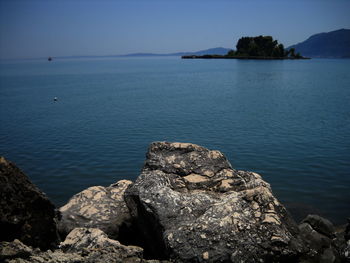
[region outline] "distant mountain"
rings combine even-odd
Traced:
[[[134,53],[122,55],[111,55],[81,56],[69,56],[53,57],[56,59],[71,59],[92,58],[98,58],[119,57],[145,57],[166,56],[179,56],[179,57],[187,55],[226,55],[230,49],[221,47],[218,47],[214,48],[203,50],[192,52],[183,52],[159,54],[160,53]]]
[[[303,42],[288,47],[288,49],[295,48],[296,52],[300,52],[304,56],[310,57],[337,58],[350,58],[350,29],[342,29],[338,30],[325,33],[321,33],[313,35]]]
[[[203,50],[192,52],[186,52],[168,53],[164,54],[150,53],[134,53],[125,55],[121,55],[119,56],[128,57],[133,57],[156,56],[175,56],[194,55],[226,55],[230,49],[221,47],[216,47],[218,48],[214,48]]]
[[[220,47],[216,47],[218,48],[213,48],[205,50],[203,50],[195,52],[188,52],[184,55],[226,55],[231,49]]]

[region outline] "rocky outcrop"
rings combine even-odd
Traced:
[[[212,151],[194,144],[157,142],[152,143],[147,154],[147,159],[141,174],[136,181],[125,193],[125,199],[138,228],[144,239],[144,248],[153,256],[160,258],[170,258],[178,262],[267,262],[272,261],[295,262],[298,257],[303,250],[303,244],[298,235],[298,228],[285,209],[273,195],[269,184],[264,181],[261,176],[255,173],[234,170],[223,154],[217,151]]]
[[[316,215],[309,215],[297,226],[286,210],[273,195],[269,184],[257,173],[234,170],[222,153],[187,143],[177,143],[157,142],[150,145],[142,172],[135,183],[123,180],[108,187],[97,186],[89,188],[75,195],[65,206],[61,207],[62,218],[60,228],[65,240],[57,248],[57,230],[54,206],[49,202],[45,195],[38,190],[19,169],[3,158],[0,159],[0,262],[13,263],[45,262],[58,263],[115,263],[138,262],[144,263],[187,262],[296,262],[308,263],[321,262],[327,263],[350,262],[350,225],[335,228],[331,222]],[[45,250],[50,247],[56,250]]]
[[[68,235],[65,241],[60,244],[61,249],[57,249],[54,251],[49,250],[45,252],[38,250],[34,250],[17,240],[13,242],[0,242],[0,258],[1,262],[14,263],[42,263],[46,262],[55,263],[130,263],[136,262],[143,263],[162,263],[157,260],[147,260],[143,259],[143,249],[135,246],[124,246],[115,240],[109,239],[107,235],[99,229],[89,228],[76,228]]]
[[[116,183],[109,186],[110,187],[94,186],[89,188],[73,196],[68,203],[58,210],[61,212],[62,218],[59,224],[59,229],[62,236],[66,236],[69,232],[78,227],[97,228],[105,232],[111,238],[117,239],[119,236],[120,228],[130,223],[130,216],[129,211],[124,201],[123,195],[125,190],[132,182],[127,180],[121,180]]]
[[[0,156],[0,241],[12,241],[17,238],[26,244],[43,249],[47,249],[55,246],[59,241],[57,232],[55,207],[49,200],[34,184],[30,182],[26,175],[12,163],[8,161],[4,158]]]

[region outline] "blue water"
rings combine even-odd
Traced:
[[[148,145],[153,141],[173,141],[190,142],[223,152],[235,168],[261,173],[264,179],[270,183],[275,194],[296,217],[315,211],[329,218],[335,223],[343,223],[350,214],[350,60],[258,61],[222,60],[182,60],[178,58],[120,58],[110,59],[35,61],[4,61],[0,63],[0,154],[13,161],[59,206],[63,204],[74,194],[92,185],[107,185],[124,178],[135,180],[140,172]],[[59,101],[52,101],[56,95]]]

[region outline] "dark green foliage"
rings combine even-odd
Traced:
[[[292,47],[289,51],[291,57],[295,57],[295,49],[293,48]]]
[[[275,40],[270,36],[260,36],[254,37],[243,37],[238,40],[236,47],[236,51],[231,50],[227,54],[227,56],[250,57],[255,57],[278,58],[285,58],[289,56],[293,58],[297,58],[295,54],[295,50],[285,50],[283,44],[279,44],[277,40]],[[302,58],[300,54],[299,54],[298,58]]]
[[[227,56],[234,56],[236,52],[234,50],[230,50],[227,54]]]
[[[295,55],[295,58],[301,58],[302,57],[299,52]]]
[[[236,46],[237,50],[237,55],[252,56],[273,57],[277,57],[282,56],[284,55],[280,53],[280,48],[278,45],[278,41],[274,40],[271,36],[260,36],[256,37],[244,37],[240,39],[239,40]],[[283,46],[282,44],[282,48],[283,50]]]

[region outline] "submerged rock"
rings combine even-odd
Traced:
[[[109,186],[110,187],[94,186],[89,188],[73,196],[66,205],[62,206],[59,210],[61,213],[62,217],[59,223],[59,229],[62,236],[66,236],[69,232],[78,227],[87,227],[98,228],[107,233],[110,238],[118,238],[121,227],[129,222],[131,218],[123,197],[125,189],[133,182],[126,180],[121,180],[116,183]]]
[[[4,158],[0,156],[0,241],[12,241],[17,238],[24,243],[31,246],[46,249],[54,247],[59,241],[57,230],[55,206],[49,200],[28,178],[25,174],[12,163],[8,161]]]
[[[149,255],[159,258],[169,258],[178,262],[265,262],[269,261],[284,262],[295,262],[299,255],[303,250],[303,244],[298,235],[299,231],[296,224],[288,214],[286,210],[273,195],[270,186],[256,173],[234,170],[223,154],[218,151],[212,151],[194,144],[157,142],[152,143],[147,154],[147,159],[141,174],[133,185],[129,187],[125,193],[125,199],[138,228],[144,240],[144,247]]]

